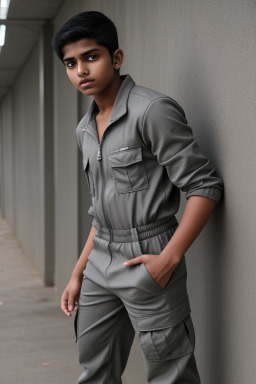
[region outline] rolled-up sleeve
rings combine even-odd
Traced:
[[[209,159],[202,154],[193,135],[192,129],[187,123],[184,111],[175,100],[167,97],[161,97],[152,101],[145,112],[142,124],[142,137],[145,143],[150,147],[151,151],[157,158],[159,164],[166,168],[168,176],[172,183],[185,193],[187,200],[191,195],[205,196],[218,202],[221,196],[223,188],[223,181],[215,175],[215,170],[212,166]]]

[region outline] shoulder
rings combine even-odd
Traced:
[[[90,108],[88,111],[79,122],[76,128],[76,132],[77,142],[80,149],[82,151],[83,132],[87,126],[90,120],[93,106],[93,103],[92,103]]]
[[[82,142],[83,134],[83,130],[86,125],[87,117],[88,119],[87,113],[80,121],[77,126],[76,128],[76,132],[77,142],[80,150],[82,151]]]
[[[81,130],[85,127],[86,127],[89,121],[90,117],[90,109],[82,118],[79,122],[76,129],[77,131],[77,132]]]
[[[82,118],[79,122],[77,126],[76,131],[77,136],[82,135],[80,134],[84,131],[82,130],[85,129],[89,123],[92,117],[93,112],[95,107],[95,103],[93,100],[92,102],[89,109],[85,115]]]
[[[162,114],[167,108],[170,114],[170,110],[177,111],[185,117],[185,113],[183,109],[179,103],[174,99],[167,95],[155,90],[145,87],[137,85],[133,85],[135,86],[131,89],[130,96],[131,103],[133,101],[136,106],[142,110],[144,110],[144,114],[153,112],[154,114],[158,114],[158,113]]]
[[[162,93],[152,89],[138,85],[134,85],[134,86],[131,90],[131,94],[135,96],[146,99],[150,101],[151,101],[155,100],[159,98],[166,97],[168,98],[170,96],[165,95]]]

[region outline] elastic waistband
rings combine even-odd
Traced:
[[[179,225],[175,216],[168,216],[143,226],[120,230],[108,228],[103,226],[97,221],[96,221],[95,225],[97,229],[97,236],[105,240],[119,243],[124,242],[123,243],[136,241],[143,240],[147,238],[161,233],[173,227]]]

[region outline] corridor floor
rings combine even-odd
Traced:
[[[60,304],[58,300],[55,287],[44,287],[36,270],[19,245],[7,223],[0,217],[0,360],[1,384],[75,384],[82,370],[77,360],[77,352],[74,340],[73,326],[74,312],[70,318],[66,317],[60,308]]]

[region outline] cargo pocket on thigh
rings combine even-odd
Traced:
[[[193,352],[195,347],[195,335],[193,323],[190,315],[176,325],[172,325],[170,319],[170,314],[167,312],[159,315],[153,316],[150,322],[149,317],[138,319],[139,338],[142,350],[147,360],[154,361],[174,359]],[[156,325],[157,326],[150,325],[154,320]]]

